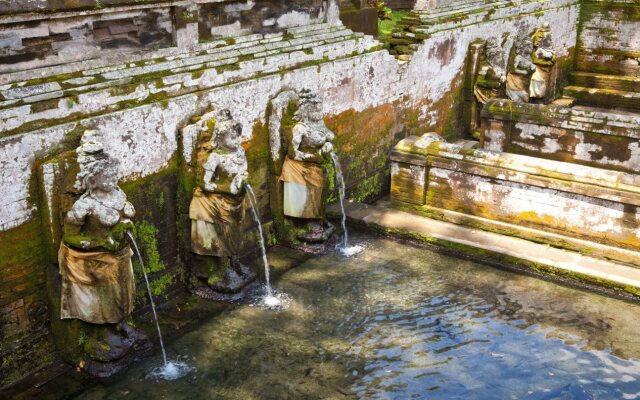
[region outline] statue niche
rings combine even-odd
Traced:
[[[530,89],[530,98],[532,102],[543,104],[548,95],[548,89],[552,70],[555,64],[555,52],[553,49],[552,37],[549,24],[545,23],[535,31],[532,37],[533,50],[531,54],[532,61],[536,68],[531,78]]]
[[[248,176],[248,165],[244,150],[241,146],[242,126],[233,120],[229,110],[224,110],[215,118],[210,118],[200,122],[203,129],[200,132],[198,142],[196,177],[197,184],[189,208],[189,217],[191,221],[191,231],[192,271],[198,282],[196,293],[204,297],[219,300],[230,299],[239,294],[257,276],[252,270],[239,261],[243,243],[242,223],[245,215],[245,182]]]
[[[322,101],[315,93],[305,89],[298,92],[288,91],[283,92],[270,103],[269,128],[274,174],[277,178],[272,197],[272,210],[275,216],[282,216],[282,223],[276,225],[280,238],[285,242],[299,247],[303,250],[313,252],[322,251],[326,242],[333,232],[334,228],[325,218],[324,204],[326,199],[327,167],[331,161],[329,157],[333,149],[332,141],[335,137],[334,133],[327,128],[323,120]]]
[[[106,153],[95,131],[86,131],[77,150],[77,169],[71,169],[70,173],[77,172],[71,192],[82,193],[65,214],[58,256],[58,263],[60,279],[60,320],[78,320],[76,324],[64,324],[54,328],[54,334],[65,336],[65,340],[76,340],[81,349],[63,351],[68,361],[81,364],[88,373],[101,377],[109,376],[119,371],[126,365],[136,349],[146,349],[150,347],[148,339],[127,323],[134,306],[135,284],[131,258],[133,253],[126,240],[126,232],[134,229],[131,219],[135,213],[134,208],[118,185],[117,170],[118,162]]]
[[[514,101],[525,102],[529,102],[530,95],[529,94],[531,74],[536,70],[536,65],[532,63],[531,56],[533,49],[533,44],[532,40],[528,35],[521,32],[516,39],[510,56],[509,69],[507,76],[506,93],[508,98]]]
[[[506,72],[505,74],[504,64],[506,56],[502,47],[496,37],[490,37],[485,43],[482,49],[482,53],[478,61],[477,74],[474,80],[473,93],[476,103],[473,108],[471,119],[471,133],[475,138],[479,138],[479,134],[476,131],[480,124],[480,114],[485,104],[490,100],[497,98],[503,98],[505,95]]]

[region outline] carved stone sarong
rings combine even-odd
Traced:
[[[280,181],[284,181],[284,214],[288,217],[318,219],[323,218],[323,194],[325,183],[325,175],[324,168],[318,164],[293,160],[289,158],[286,158],[283,165]]]
[[[95,324],[118,323],[126,319],[132,311],[135,289],[135,285],[131,257],[133,253],[128,246],[118,252],[85,252],[72,249],[62,243],[60,247],[58,257],[60,273],[62,277],[61,319],[74,318]]]
[[[189,216],[192,221],[191,234],[192,251],[198,255],[224,257],[237,255],[240,249],[241,237],[239,223],[243,216],[243,196],[218,193],[208,193],[196,188],[189,210]]]

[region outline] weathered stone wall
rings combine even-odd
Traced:
[[[296,17],[274,26],[251,18],[240,9],[251,2],[202,1],[197,8],[186,2],[144,2],[120,7],[103,0],[104,8],[97,10],[80,1],[83,13],[24,14],[29,18],[38,15],[38,24],[87,18],[102,22],[108,16],[164,10],[162,21],[172,21],[171,40],[166,48],[119,48],[115,51],[101,50],[100,57],[58,64],[57,54],[10,64],[0,77],[0,239],[7,254],[0,259],[0,311],[2,371],[0,386],[42,364],[37,363],[25,368],[24,357],[46,360],[26,351],[33,348],[41,355],[51,354],[46,332],[45,266],[52,262],[43,234],[47,217],[42,190],[49,182],[37,180],[38,161],[55,159],[61,153],[76,148],[82,130],[92,128],[105,134],[106,151],[121,161],[119,173],[121,184],[139,211],[138,224],[145,236],[145,255],[156,260],[153,278],[160,297],[176,286],[183,286],[183,269],[176,257],[184,250],[171,244],[185,242],[178,222],[189,192],[178,172],[180,162],[189,160],[193,138],[179,135],[181,126],[204,110],[228,108],[242,124],[250,168],[250,180],[257,193],[264,217],[268,217],[265,162],[268,158],[268,138],[264,128],[267,104],[280,90],[310,88],[323,96],[327,125],[337,132],[336,148],[343,162],[350,194],[357,200],[371,199],[384,191],[389,183],[389,153],[394,143],[407,135],[435,128],[452,138],[460,137],[458,122],[462,76],[469,42],[495,34],[510,44],[520,26],[531,30],[545,21],[551,22],[559,57],[570,57],[576,38],[577,2],[569,0],[526,1],[477,20],[448,20],[430,27],[427,38],[416,43],[415,54],[407,61],[399,61],[372,38],[347,30],[337,22],[338,9],[334,2],[321,4],[310,0],[303,3],[309,19],[299,15],[302,11],[283,2],[268,19],[294,13]],[[212,32],[214,21],[201,10],[225,4],[234,7],[220,24],[235,25],[254,33],[216,37]],[[11,15],[0,21],[0,26],[20,22],[21,16]],[[212,36],[200,39],[200,27],[203,22]],[[141,285],[138,292],[141,302],[145,296]],[[21,2],[15,6],[31,6],[33,2]],[[11,351],[19,357],[6,358]]]
[[[172,8],[167,7],[147,9],[138,9],[116,12],[95,12],[84,15],[75,14],[48,16],[37,15],[20,18],[10,16],[0,17],[0,72],[5,72],[83,60],[108,57],[109,55],[138,50],[150,51],[174,46],[174,29]]]
[[[640,169],[640,118],[633,114],[623,114],[601,110],[577,109],[569,107],[516,103],[505,100],[496,100],[491,102],[483,109],[481,126],[482,136],[481,144],[484,149],[527,155],[540,158],[569,162],[596,167],[635,173]]]
[[[432,142],[412,137],[397,145],[393,156],[392,181],[392,202],[398,206],[416,210],[437,218],[512,235],[517,235],[540,241],[548,241],[556,246],[568,241],[557,236],[546,236],[541,232],[546,232],[603,243],[625,249],[635,249],[640,243],[640,180],[637,175],[582,166],[520,155],[473,149],[436,140]]]
[[[585,0],[581,8],[579,36],[576,63],[577,70],[588,72],[597,72],[605,74],[616,74],[634,76],[640,75],[640,13],[640,4],[633,0],[618,0],[614,1],[598,0]]]
[[[223,36],[253,33],[264,33],[275,32],[288,27],[323,22],[324,18],[323,0],[301,0],[282,2],[275,2],[267,0],[259,0],[257,1],[223,2],[210,3],[202,5],[199,10],[199,24],[200,40],[206,40]]]

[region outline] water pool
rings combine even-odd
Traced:
[[[291,296],[289,307],[282,311],[264,310],[246,303],[210,319],[195,330],[168,344],[168,356],[184,355],[195,370],[179,381],[157,381],[144,378],[149,370],[160,363],[159,354],[136,365],[119,381],[109,385],[97,384],[77,397],[84,399],[223,399],[414,398],[437,399],[640,399],[640,306],[478,264],[386,239],[360,235],[352,241],[366,244],[366,251],[349,259],[336,254],[314,258],[284,275],[274,286]]]

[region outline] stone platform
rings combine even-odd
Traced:
[[[354,224],[404,237],[415,239],[466,255],[478,260],[507,267],[514,267],[525,272],[563,281],[567,281],[594,289],[628,297],[640,298],[640,269],[625,264],[597,258],[588,255],[514,237],[485,231],[421,216],[388,207],[386,204],[370,205],[359,203],[346,204],[345,210],[348,220]],[[605,253],[615,250],[610,246],[595,244],[596,250]],[[335,206],[333,211],[337,214],[338,210]],[[640,257],[640,253],[636,253],[636,257]]]

